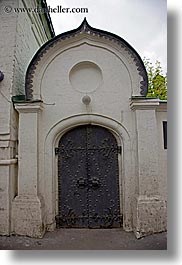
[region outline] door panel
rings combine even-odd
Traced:
[[[86,140],[86,129],[78,127],[79,128],[70,131],[64,135],[59,143],[58,168],[59,167],[58,171],[59,179],[58,177],[59,203],[59,227],[88,227],[87,205],[87,192],[85,188],[86,182],[87,170],[85,166],[86,162]],[[87,218],[80,219],[84,214]]]
[[[79,126],[65,134],[60,140],[58,150],[58,165],[59,213],[57,217],[57,227],[88,227],[93,228],[106,227],[119,227],[121,224],[120,212],[119,193],[118,159],[118,149],[116,140],[112,134],[106,129],[98,126],[88,125],[84,126]]]
[[[118,152],[117,143],[113,135],[106,129],[101,127],[95,126],[87,126],[88,158],[88,167],[90,172],[89,177],[91,185],[88,192],[89,200],[89,227],[93,228],[102,227],[116,227],[120,226],[119,214],[119,187],[118,164]]]

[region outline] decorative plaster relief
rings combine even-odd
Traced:
[[[138,75],[143,79],[139,81],[139,92],[141,96],[146,96],[148,91],[148,79],[146,70],[144,64],[142,60],[138,54],[125,40],[118,36],[112,33],[91,27],[88,23],[86,19],[84,19],[81,25],[76,29],[58,35],[49,41],[44,44],[37,52],[30,63],[27,70],[25,81],[25,92],[27,100],[33,100],[33,94],[34,90],[33,85],[34,75],[37,69],[39,63],[47,52],[52,48],[58,43],[66,41],[69,39],[76,38],[82,34],[83,36],[87,35],[91,37],[102,39],[109,42],[117,44],[120,50],[127,53],[128,61],[135,64]]]
[[[70,72],[69,77],[72,87],[80,92],[85,93],[87,93],[95,91],[100,85],[102,81],[102,73],[100,68],[94,63],[88,61],[84,61],[74,65]]]

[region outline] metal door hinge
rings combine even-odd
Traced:
[[[118,152],[120,155],[122,150],[121,146],[118,146]]]
[[[57,146],[55,149],[55,155],[58,155],[59,153],[59,148]]]

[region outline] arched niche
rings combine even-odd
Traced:
[[[80,26],[76,29],[58,35],[44,44],[37,52],[34,56],[29,65],[27,69],[25,81],[25,92],[26,100],[30,101],[34,100],[41,99],[40,90],[40,81],[48,63],[56,57],[59,53],[63,52],[77,43],[79,45],[83,44],[85,40],[89,40],[94,46],[94,43],[104,49],[107,49],[117,56],[121,58],[127,69],[131,78],[131,82],[132,86],[131,90],[131,96],[137,96],[144,97],[147,95],[148,87],[148,82],[147,73],[143,62],[139,55],[133,47],[122,38],[112,33],[91,27],[88,23],[86,19],[84,19]]]

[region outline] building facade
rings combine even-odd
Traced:
[[[167,184],[167,152],[165,143],[166,113],[167,109],[166,102],[158,99],[146,97],[148,86],[146,69],[139,55],[125,40],[111,33],[92,28],[85,19],[77,29],[59,35],[46,42],[35,54],[28,66],[25,77],[25,83],[20,86],[14,82],[16,92],[8,95],[14,95],[7,101],[1,97],[2,104],[6,104],[10,114],[3,108],[1,139],[1,149],[4,155],[0,160],[1,180],[1,234],[15,234],[42,237],[45,232],[64,227],[104,228],[121,227],[127,231],[134,231],[137,238],[152,233],[165,231],[167,226],[166,220]],[[0,84],[7,93],[6,74],[3,68],[4,79]],[[18,87],[25,87],[24,93],[19,93]],[[12,60],[11,56],[7,65],[11,66]],[[18,75],[15,71],[14,78],[16,79]]]
[[[31,12],[22,12],[18,13],[14,12],[14,8],[33,8],[37,7],[38,1],[8,0],[2,0],[0,3],[0,67],[1,74],[0,91],[0,234],[5,235],[9,235],[12,231],[12,203],[14,198],[17,194],[18,168],[17,160],[18,148],[18,115],[13,106],[12,101],[12,96],[25,94],[25,77],[26,69],[30,61],[37,49],[54,36],[54,32],[50,18],[47,14]],[[41,6],[46,7],[44,1],[41,1]]]

